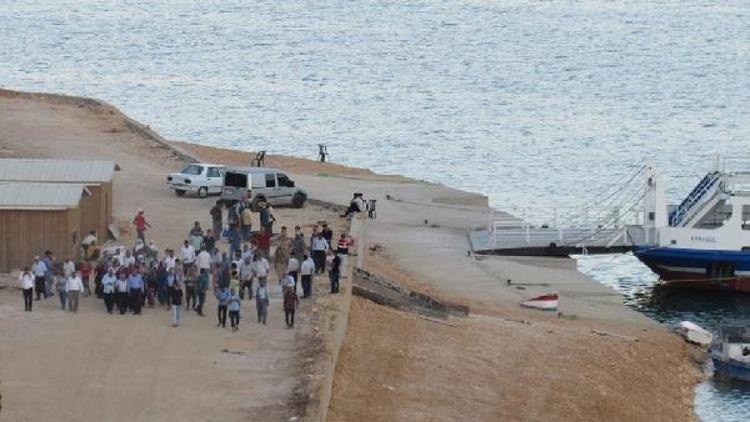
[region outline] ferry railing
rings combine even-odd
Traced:
[[[720,157],[720,162],[718,170],[726,174],[750,174],[750,157]]]
[[[491,213],[489,224],[489,236],[493,247],[497,247],[500,240],[513,243],[538,244],[541,238],[560,244],[568,242],[572,244],[585,243],[604,243],[610,246],[619,236],[624,236],[627,225],[632,224],[638,225],[644,222],[644,213],[642,209],[631,208],[621,207],[614,207],[606,209],[581,208],[539,207],[531,209],[516,209],[514,213],[498,217]]]

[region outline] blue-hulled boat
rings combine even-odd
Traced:
[[[726,377],[750,382],[750,325],[745,325],[729,326],[721,327],[719,333],[716,337],[709,350],[709,355],[713,362],[715,373],[722,377]]]

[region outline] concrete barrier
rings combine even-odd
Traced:
[[[400,310],[413,312],[446,319],[451,315],[464,317],[468,315],[470,310],[467,306],[439,300],[431,296],[418,292],[413,291],[393,281],[356,267],[353,271],[353,280],[352,293],[363,297],[385,306],[391,307]]]

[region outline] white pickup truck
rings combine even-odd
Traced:
[[[224,174],[227,168],[222,165],[203,163],[191,163],[184,168],[179,172],[171,174],[167,176],[167,185],[173,190],[177,196],[184,196],[186,192],[191,192],[196,193],[199,197],[204,197],[210,194],[221,194],[224,182]]]

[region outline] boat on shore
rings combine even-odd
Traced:
[[[750,382],[750,324],[721,327],[719,332],[712,343],[709,351],[709,355],[714,365],[715,374],[721,377],[725,377]]]
[[[553,311],[557,310],[559,302],[559,296],[555,293],[550,293],[552,294],[547,294],[528,299],[528,300],[521,302],[521,306],[536,309],[548,311]]]
[[[628,234],[634,245],[634,255],[659,276],[664,285],[680,287],[738,291],[750,293],[750,171],[739,170],[732,168],[733,161],[717,159],[716,167],[704,176],[679,205],[668,206],[664,197],[664,186],[659,175],[649,169],[644,204],[644,224],[628,227]],[[747,166],[740,166],[750,170],[750,161]]]

